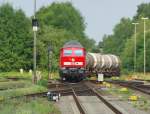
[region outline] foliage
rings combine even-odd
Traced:
[[[69,41],[74,39],[79,41],[88,50],[96,49],[94,40],[88,38],[84,32],[86,25],[85,27],[84,19],[78,10],[74,8],[74,6],[69,2],[55,2],[50,5],[45,7],[43,7],[38,11],[37,11],[36,15],[39,20],[40,26],[40,28],[37,35],[37,66],[39,70],[44,69],[48,67],[48,59],[47,54],[48,56],[48,51],[47,49],[49,44],[51,45],[53,54],[52,54],[51,58],[52,64],[52,70],[54,71],[58,69],[59,51],[65,42]],[[32,69],[33,63],[33,56],[32,52],[33,48],[33,33],[31,27],[31,21],[32,20],[27,17],[26,17],[23,11],[19,9],[14,9],[11,5],[7,4],[4,4],[0,6],[0,59],[0,71],[8,71],[17,70],[21,68],[22,68],[26,70]]]
[[[134,45],[131,45],[135,42],[134,41],[133,39],[128,39],[125,45],[125,47],[121,57],[122,59],[123,68],[125,68],[131,71],[133,70],[133,65],[134,63],[133,59],[134,55]]]
[[[41,86],[47,87],[48,81],[47,79],[43,79],[41,80],[40,80],[36,83]]]
[[[6,99],[17,96],[21,96],[29,94],[40,93],[41,92],[45,92],[48,90],[44,87],[36,85],[32,85],[31,87],[27,87],[23,88],[12,89],[1,91],[0,92],[0,97],[4,97],[4,99]]]
[[[140,19],[142,17],[146,17],[150,18],[150,14],[149,10],[150,6],[150,3],[143,3],[139,5],[137,11],[137,13],[134,17],[134,19]]]
[[[79,11],[73,7],[73,6],[70,2],[66,2],[58,3],[55,2],[50,5],[51,6],[43,7],[37,12],[37,16],[40,22],[40,30],[38,34],[38,66],[41,68],[46,68],[47,66],[48,57],[47,56],[48,51],[47,50],[48,46],[50,45],[52,49],[52,55],[51,59],[52,63],[52,70],[54,71],[58,69],[59,57],[59,51],[62,46],[67,42],[70,40],[76,40],[78,41],[88,50],[96,49],[94,40],[90,39],[84,34],[85,26],[84,20]]]
[[[136,33],[137,39],[137,46],[136,44],[137,50],[136,49],[137,54],[136,59],[137,57],[136,70],[138,72],[143,72],[143,67],[144,61],[143,63],[144,55],[143,57],[144,53],[143,38],[144,38],[143,31],[143,20],[141,20],[141,17],[150,17],[150,12],[149,14],[150,7],[150,3],[145,3],[138,6],[137,13],[132,20],[128,18],[122,18],[119,24],[118,24],[114,27],[113,34],[109,35],[105,35],[103,38],[103,42],[101,42],[100,41],[99,46],[101,45],[103,48],[104,53],[112,53],[117,55],[120,57],[122,65],[122,71],[128,71],[133,72],[134,64],[134,51],[135,47],[134,46],[135,40],[134,25],[132,25],[132,22],[139,22],[139,24],[137,26],[137,35]],[[149,42],[150,44],[150,38],[149,40],[150,34],[150,22],[148,19],[146,22],[146,71],[150,71],[150,51],[149,49],[150,47]]]
[[[29,83],[26,81],[9,81],[7,82],[1,82],[0,85],[0,90],[9,89],[21,88],[29,86],[31,86],[31,83]]]
[[[75,35],[80,37],[81,35],[84,36],[83,32],[85,29],[85,27],[84,20],[79,11],[74,8],[70,2],[59,3],[53,2],[55,3],[51,3],[53,4],[47,7],[42,7],[37,13],[38,18],[40,21],[41,26],[43,25],[52,26],[59,29],[65,29],[70,32],[75,34]]]
[[[27,98],[21,98],[17,99],[7,100],[0,103],[0,110],[1,108],[0,114],[60,114],[59,110],[50,102],[43,98],[25,99]]]
[[[19,73],[21,72],[14,71],[10,71],[12,72],[0,72],[0,77],[3,78],[11,78],[15,77],[13,78],[23,79],[27,79],[27,80],[32,78],[32,74],[28,72],[23,72],[23,74]]]
[[[131,36],[133,33],[133,27],[131,23],[131,20],[128,18],[122,18],[119,24],[116,25],[113,31],[114,33],[111,35],[105,35],[103,39],[103,51],[108,53],[112,53],[120,56],[120,55],[124,48],[126,40],[131,37]]]
[[[59,50],[68,39],[72,39],[70,38],[74,36],[73,35],[68,33],[66,30],[62,29],[55,29],[51,27],[47,26],[44,26],[42,30],[44,31],[41,31],[38,33],[42,35],[39,35],[38,48],[38,63],[36,63],[40,66],[38,67],[42,67],[46,68],[47,67],[48,57],[48,46],[50,45],[52,49],[52,53],[50,55],[51,61],[53,65],[52,70],[53,70],[57,69],[58,65],[59,55]]]
[[[31,31],[30,20],[26,17],[23,11],[19,9],[20,10],[14,10],[9,4],[5,4],[0,7],[0,47],[0,71],[6,71],[13,70],[21,68],[28,69],[26,68],[31,68],[32,62],[32,60],[28,58],[32,58],[32,48]]]

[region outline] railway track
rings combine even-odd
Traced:
[[[65,96],[72,95],[77,106],[79,111],[80,111],[81,114],[88,114],[87,111],[88,110],[86,106],[84,106],[83,101],[82,101],[85,96],[86,96],[91,99],[93,99],[89,97],[91,96],[92,97],[94,96],[97,101],[96,102],[100,104],[99,102],[101,102],[105,108],[108,108],[111,112],[113,114],[122,114],[122,113],[105,99],[97,90],[97,89],[92,87],[90,83],[92,82],[90,82],[84,81],[76,84],[72,84],[70,83],[64,84],[64,88],[66,89],[62,89],[62,86],[60,89],[59,87],[54,91],[52,92],[57,92],[61,93],[62,96]]]
[[[135,90],[139,91],[145,94],[150,95],[150,84],[146,85],[145,85],[143,81],[136,80],[134,81],[126,81],[112,80],[108,80],[110,81],[106,81],[110,83],[119,85],[125,87]]]
[[[150,82],[150,80],[138,79],[133,79],[139,81],[143,81]]]
[[[82,81],[84,82],[74,83],[64,83],[50,84],[53,86],[49,86],[51,92],[61,93],[62,96],[72,96],[73,99],[78,110],[79,110],[80,114],[90,114],[88,109],[89,107],[84,104],[89,101],[86,100],[90,99],[92,100],[88,103],[91,104],[94,102],[97,102],[97,105],[100,102],[104,104],[101,106],[96,106],[98,107],[102,107],[107,108],[104,110],[108,110],[112,113],[109,113],[110,114],[124,114],[119,110],[118,106],[117,108],[111,103],[110,103],[108,99],[105,99],[105,96],[98,92],[98,88],[92,85],[94,84],[88,81]],[[25,95],[22,96],[29,98],[36,97],[46,97],[47,90],[46,92],[37,93]],[[128,82],[127,86],[128,85],[133,85],[137,87],[140,86],[142,88],[150,89],[149,88],[150,86],[147,86],[143,85],[144,83],[140,81],[135,81],[137,82]],[[116,84],[121,84],[125,85],[124,82],[115,82],[108,81],[108,82]],[[17,96],[15,97],[11,97],[14,98],[23,97],[21,96]],[[108,114],[108,113],[104,112],[106,113],[101,113],[104,114]],[[91,107],[94,108],[94,107],[95,106]],[[93,112],[92,114],[94,114]]]
[[[86,114],[86,112],[80,102],[75,91],[74,90],[73,88],[72,91],[73,97],[78,108],[80,112],[80,114]]]
[[[97,88],[92,88],[90,85],[92,84],[88,84],[91,82],[88,82],[87,86],[91,89],[94,94],[106,105],[116,114],[122,114],[122,112],[121,112],[115,107],[110,103],[108,102],[110,101],[108,101],[103,97],[104,96],[100,94],[97,90]]]

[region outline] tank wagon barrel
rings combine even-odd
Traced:
[[[116,69],[118,70],[120,66],[120,60],[118,56],[110,54],[106,54],[94,53],[87,53],[86,58],[86,68],[89,69],[96,70],[98,72],[105,72],[107,71],[103,71],[106,70],[108,71],[106,72],[112,73],[111,72],[111,71],[113,72],[116,71]],[[113,70],[115,70],[113,71],[111,70]],[[116,75],[118,75],[117,73]]]

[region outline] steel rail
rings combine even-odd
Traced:
[[[92,88],[88,85],[87,85],[98,98],[107,106],[116,114],[124,114],[121,112],[115,107],[110,103],[101,95],[100,94],[95,88]]]
[[[72,90],[72,94],[76,104],[80,112],[80,114],[86,114],[86,113],[81,104],[78,98],[77,97],[76,93],[75,92],[73,88]]]
[[[140,86],[143,86],[143,84],[134,84],[134,82],[132,83],[131,81],[130,84],[126,82],[113,82],[113,81],[108,81],[109,83],[115,84],[123,87],[126,87],[132,89],[132,90],[136,90],[145,94],[150,95],[150,92],[149,91],[147,91],[148,89],[143,89],[143,88],[140,88]],[[149,89],[150,89],[150,88]]]
[[[146,89],[140,88],[138,85],[138,87],[135,85],[130,85],[122,84],[118,84],[121,86],[127,87],[131,89],[139,91],[145,94],[150,95],[150,92],[146,91]],[[149,87],[149,89],[150,89],[150,88]]]

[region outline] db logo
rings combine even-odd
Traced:
[[[72,58],[72,62],[76,61],[74,60],[76,59]]]

